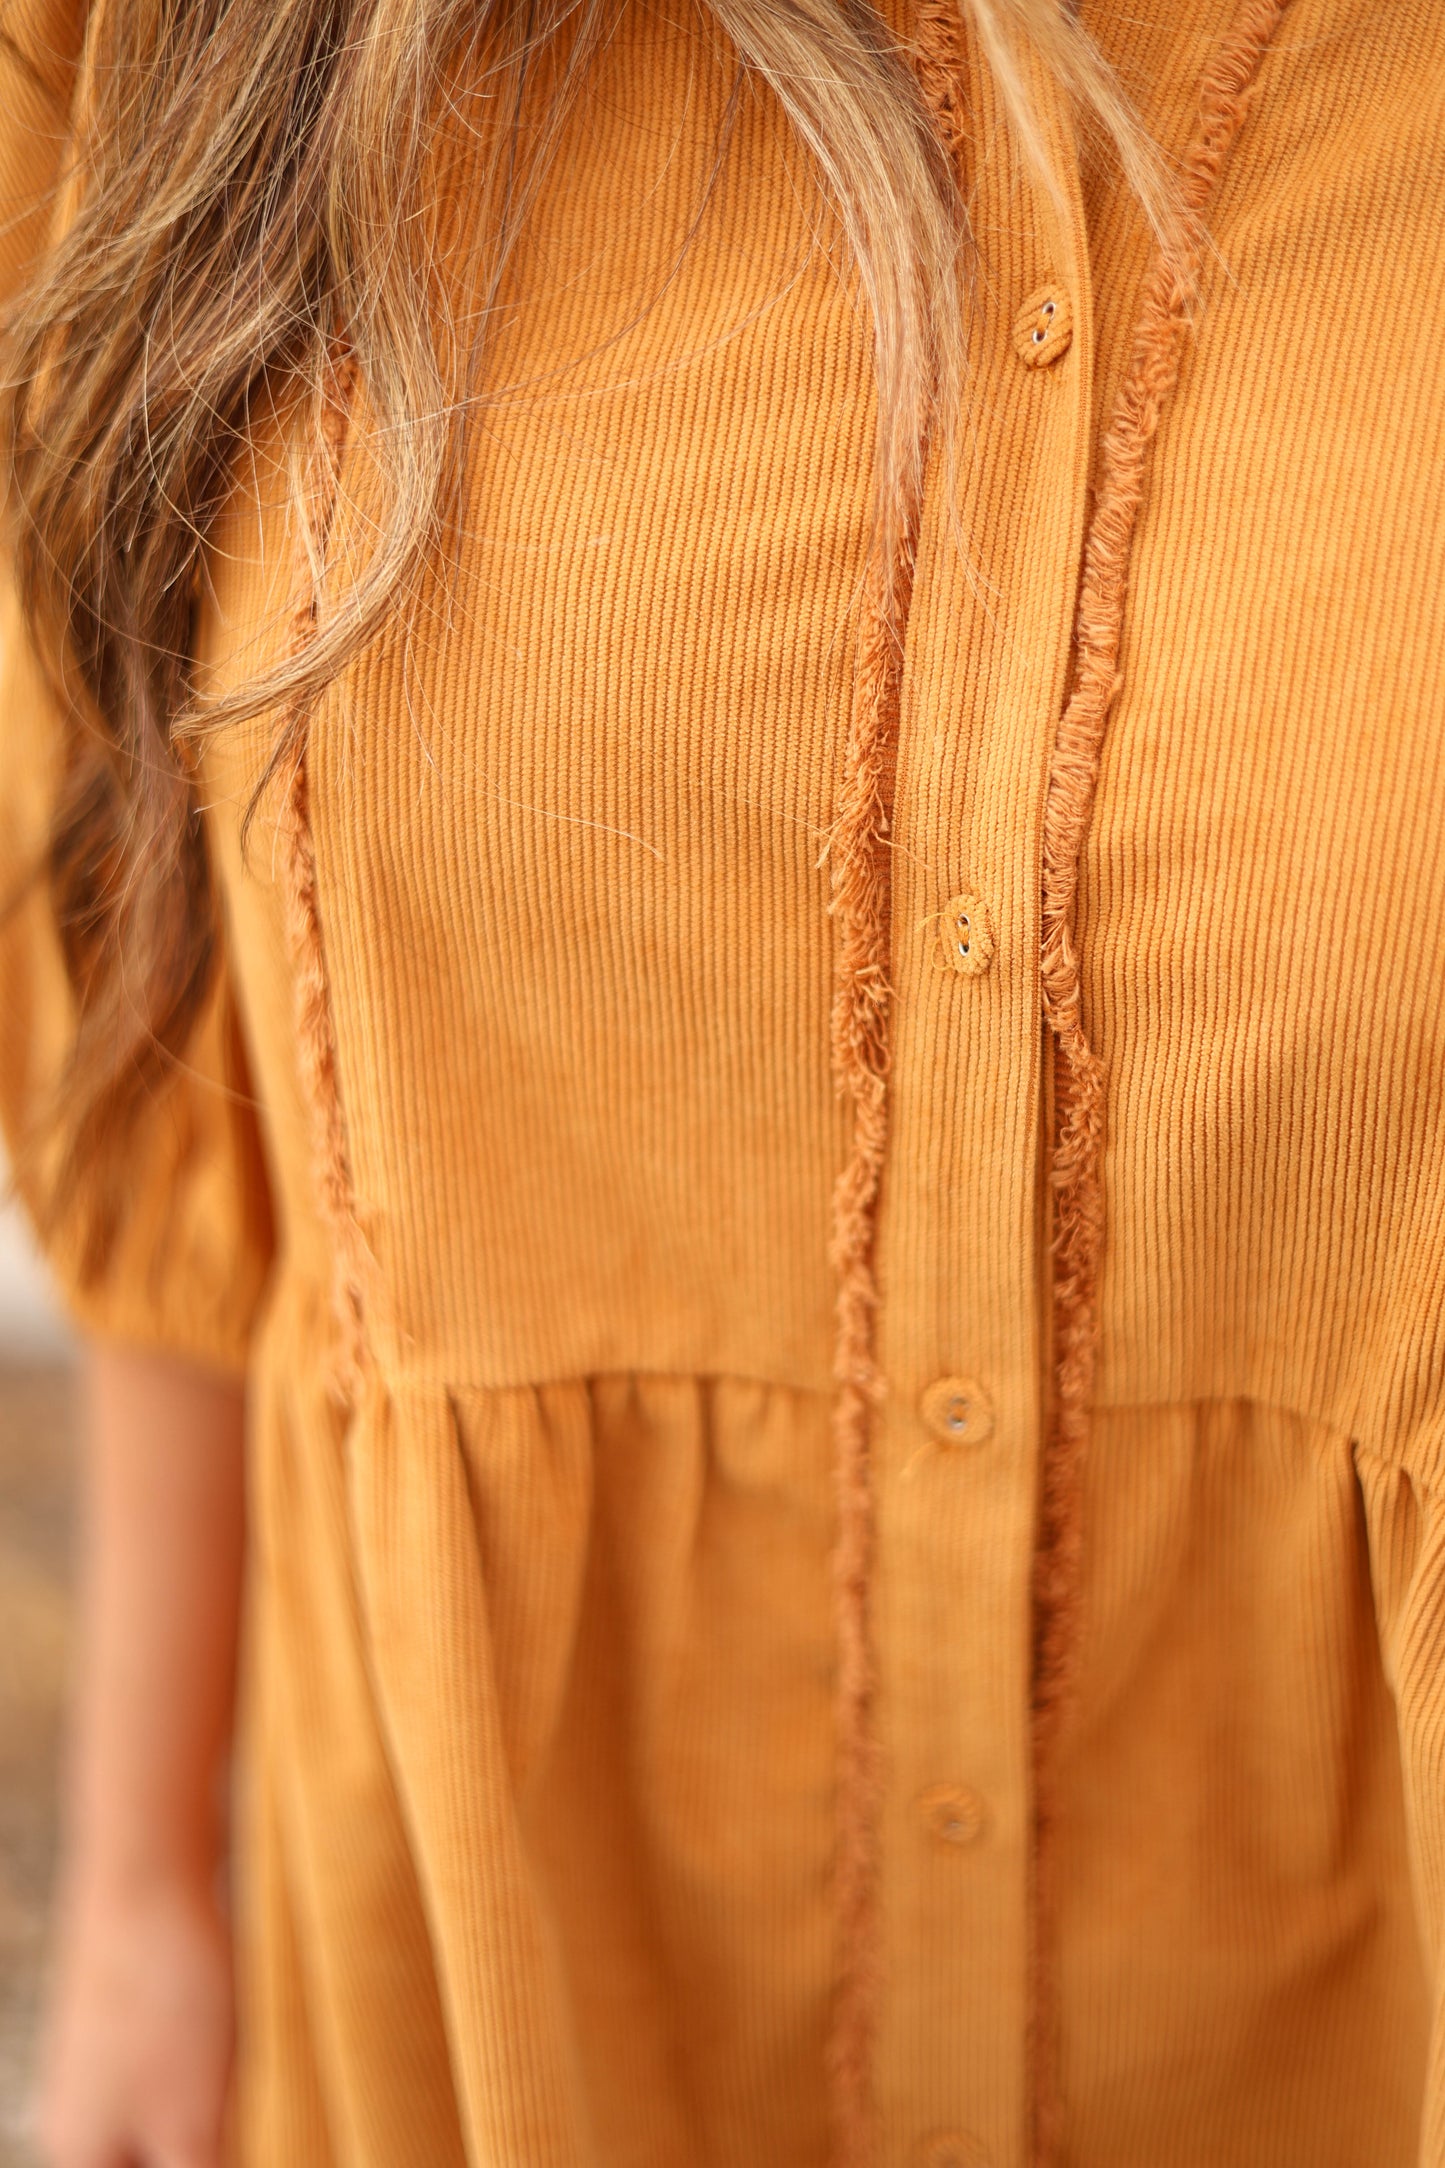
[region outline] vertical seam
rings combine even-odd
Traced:
[[[839,2168],[867,2168],[877,2154],[878,2129],[872,2070],[882,1972],[878,1877],[884,1762],[875,1719],[877,1676],[872,1627],[873,1568],[877,1542],[872,1422],[886,1390],[875,1355],[879,1298],[875,1254],[889,1115],[892,906],[891,839],[904,652],[912,601],[930,429],[924,417],[914,486],[892,522],[882,518],[863,586],[852,701],[837,813],[829,834],[830,911],[839,929],[830,1043],[834,1072],[853,1109],[852,1148],[832,1190],[829,1260],[836,1276],[832,1435],[836,1525],[833,1565],[836,1656],[836,1805],[834,1899],[838,1976],[826,2054],[834,2158]],[[962,152],[962,20],[948,0],[931,0],[922,10],[915,68],[944,145],[957,162]]]
[[[1144,494],[1148,450],[1180,370],[1180,336],[1197,297],[1203,242],[1203,217],[1242,126],[1263,57],[1289,0],[1246,0],[1200,83],[1196,124],[1181,161],[1180,196],[1185,215],[1184,246],[1171,256],[1156,247],[1144,280],[1130,353],[1100,451],[1095,506],[1086,537],[1076,616],[1074,675],[1051,755],[1044,810],[1041,975],[1043,1009],[1055,1043],[1055,1126],[1049,1165],[1053,1195],[1052,1404],[1043,1458],[1033,1582],[1034,1881],[1030,1965],[1033,2168],[1051,2168],[1060,2151],[1059,2006],[1053,1960],[1057,1901],[1057,1745],[1076,1690],[1081,1620],[1082,1482],[1097,1361],[1099,1276],[1104,1240],[1105,1069],[1086,1035],[1073,915],[1110,708],[1121,684],[1118,668],[1132,546]]]
[[[332,1302],[338,1337],[333,1382],[340,1398],[355,1398],[366,1355],[363,1294],[369,1256],[356,1211],[351,1161],[339,1082],[335,1026],[320,918],[318,875],[310,804],[309,741],[315,694],[307,689],[295,695],[281,716],[282,846],[281,867],[285,929],[293,976],[293,1012],[299,1077],[310,1130],[312,1174],[317,1203],[332,1245]],[[289,651],[293,658],[302,655],[319,632],[325,559],[336,515],[341,464],[350,424],[355,388],[355,365],[348,349],[333,341],[325,359],[318,420],[308,458],[303,497],[297,516],[297,541]]]
[[[837,982],[831,1022],[834,1070],[853,1105],[851,1152],[834,1186],[829,1260],[837,1276],[833,1422],[836,1535],[833,1565],[837,1649],[837,1821],[834,1866],[839,1975],[828,2057],[836,2156],[841,2168],[863,2168],[875,2151],[871,2069],[879,1980],[877,1857],[883,1762],[874,1722],[876,1674],[871,1627],[872,1572],[876,1537],[872,1461],[872,1415],[884,1392],[874,1347],[878,1294],[874,1255],[888,1119],[891,900],[890,835],[903,644],[913,581],[917,507],[907,507],[895,567],[871,567],[865,586],[854,694],[838,814],[830,837],[831,911],[839,921]]]

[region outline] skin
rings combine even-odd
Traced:
[[[242,1394],[235,1385],[160,1356],[95,1347],[87,1356],[79,1663],[64,1798],[65,1839],[52,1986],[42,2047],[36,2118],[42,2157],[52,2168],[220,2168],[233,2027],[230,1939],[223,1901],[226,1781],[232,1728],[244,1543]]]

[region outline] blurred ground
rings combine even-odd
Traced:
[[[74,1419],[72,1374],[61,1362],[32,1359],[0,1364],[0,2168],[32,2168],[20,2123],[28,2080],[48,1886],[53,1863],[56,1757],[66,1674]]]

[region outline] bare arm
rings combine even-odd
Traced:
[[[56,2168],[216,2168],[231,2041],[229,1941],[215,1891],[224,1842],[223,1779],[230,1746],[243,1548],[243,1402],[238,1388],[165,1358],[96,1348],[87,1358],[80,1646],[65,1803],[66,1837],[52,1996],[40,2100],[42,2147]]]

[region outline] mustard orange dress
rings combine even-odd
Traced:
[[[514,263],[453,560],[325,697],[241,850],[239,824],[271,739],[262,721],[209,744],[201,790],[225,916],[225,967],[195,1049],[134,1144],[133,1203],[107,1274],[83,1287],[62,1239],[56,1268],[90,1329],[246,1374],[252,1415],[253,1593],[240,1871],[243,2020],[236,2145],[249,2168],[1445,2168],[1445,33],[1433,0],[1084,0],[1082,11],[1201,214],[1197,305],[1157,267],[1139,213],[1034,69],[1056,198],[1024,162],[973,36],[944,0],[894,10],[963,178],[975,248],[966,403],[953,482],[935,453],[892,589],[869,566],[874,396],[868,325],[806,162],[767,93],[750,87],[689,248],[732,62],[694,12],[623,0]],[[315,450],[316,503],[287,504],[285,408],[255,435],[212,543],[197,665],[231,684],[295,637],[300,519],[322,515],[336,578],[364,545],[370,488],[365,384],[337,384],[339,465]],[[67,125],[78,27],[57,0],[27,0],[0,48],[0,249],[18,277]],[[36,903],[0,942],[0,1082],[13,1130],[52,1073],[68,1027],[53,933]],[[7,876],[33,851],[48,801],[49,715],[12,609],[4,630],[0,850]]]

